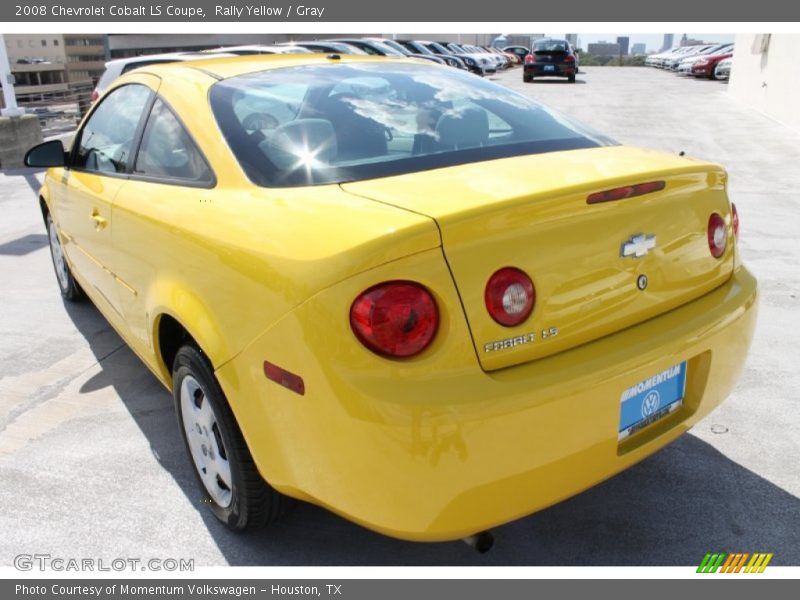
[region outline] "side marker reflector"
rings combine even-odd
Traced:
[[[301,377],[283,369],[265,360],[263,366],[265,375],[268,379],[275,382],[300,395],[304,395],[305,391],[304,381]]]

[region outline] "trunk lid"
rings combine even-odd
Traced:
[[[725,189],[726,175],[720,166],[653,151],[615,146],[501,159],[342,185],[346,191],[434,218],[440,230],[444,253],[458,290],[481,365],[486,370],[502,368],[548,356],[610,334],[680,306],[715,289],[730,277],[733,267],[730,209]],[[518,267],[533,279],[537,299],[530,317],[523,324],[508,328],[493,321],[486,308],[483,291],[491,275],[502,267]],[[644,195],[596,204],[587,204],[588,194],[650,181],[664,181],[665,189]],[[728,224],[729,245],[720,259],[713,258],[708,248],[707,229],[710,213],[718,212]],[[656,244],[641,256],[623,256],[622,247],[638,235],[653,236]],[[641,290],[637,284],[640,275],[647,276],[647,287]]]

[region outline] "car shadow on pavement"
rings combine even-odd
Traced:
[[[574,85],[565,79],[540,79],[536,78],[530,83],[535,85],[544,84]],[[576,79],[575,84],[586,84],[587,82],[582,79]]]
[[[629,470],[567,501],[494,530],[495,547],[482,556],[461,542],[423,544],[400,541],[371,532],[318,507],[301,502],[278,523],[263,531],[238,535],[225,529],[202,505],[188,458],[181,441],[170,395],[120,339],[90,302],[66,305],[67,313],[90,345],[103,369],[83,385],[82,393],[112,385],[152,448],[153,456],[168,473],[199,512],[217,546],[230,565],[660,565],[697,566],[706,552],[774,552],[773,565],[800,565],[800,499],[724,456],[710,445],[689,434]]]
[[[18,168],[12,168],[0,169],[0,174],[9,177],[22,176],[30,188],[35,195],[37,196],[42,185],[39,176],[43,176],[46,171],[45,169],[37,168],[20,167]]]

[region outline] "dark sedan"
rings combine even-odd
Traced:
[[[577,56],[574,50],[566,39],[546,38],[535,41],[530,53],[525,58],[523,70],[523,82],[531,82],[537,77],[566,77],[570,83],[574,83],[578,67]]]

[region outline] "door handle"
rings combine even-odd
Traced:
[[[100,230],[104,228],[107,224],[107,220],[99,214],[99,212],[95,207],[90,215],[90,217],[94,222],[96,230]]]

